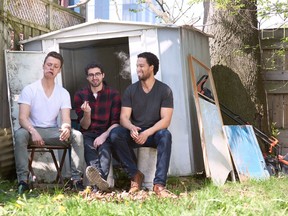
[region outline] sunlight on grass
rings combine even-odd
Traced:
[[[16,193],[15,183],[1,180],[0,189],[0,215],[34,215],[40,216],[45,215],[49,216],[64,215],[92,215],[90,216],[105,215],[149,215],[170,216],[179,215],[183,216],[188,215],[288,215],[288,199],[286,199],[288,181],[288,177],[274,178],[265,181],[233,182],[229,182],[220,188],[213,185],[206,179],[199,179],[190,177],[176,178],[169,178],[169,189],[175,193],[181,196],[177,199],[159,199],[153,194],[144,199],[134,200],[128,197],[123,197],[119,198],[120,194],[114,193],[112,198],[91,199],[89,196],[84,197],[72,192],[68,192],[60,189],[41,190],[35,189],[28,193],[19,197]]]

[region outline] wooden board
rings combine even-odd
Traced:
[[[233,180],[234,176],[232,161],[230,156],[228,142],[224,134],[222,127],[223,127],[223,123],[216,92],[212,76],[211,70],[197,59],[190,55],[188,58],[192,84],[193,86],[193,93],[195,101],[198,122],[201,139],[201,144],[203,152],[203,156],[206,176],[211,178],[215,185],[223,185],[226,181],[230,173]],[[197,82],[202,75],[209,75],[209,82],[208,84],[213,94],[215,101],[215,105],[198,97]]]
[[[223,126],[224,131],[228,139],[229,145],[230,145],[231,153],[240,181],[244,181],[250,179],[265,179],[269,178],[269,174],[261,151],[258,143],[252,125],[234,125],[232,126]]]

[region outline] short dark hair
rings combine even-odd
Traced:
[[[150,52],[145,52],[138,54],[138,56],[136,57],[141,58],[145,58],[147,62],[149,65],[149,66],[153,65],[154,67],[154,75],[156,75],[159,69],[159,60],[156,55]]]
[[[99,68],[102,74],[103,72],[104,74],[103,67],[101,64],[97,63],[91,63],[89,64],[85,67],[85,74],[88,75],[88,70],[92,68]]]
[[[62,68],[63,64],[64,64],[64,60],[61,54],[54,51],[52,51],[48,53],[44,60],[44,64],[45,64],[48,57],[52,57],[57,59],[60,60],[61,64],[60,68]]]

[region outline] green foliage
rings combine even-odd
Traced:
[[[287,4],[284,0],[280,1],[260,0],[211,0],[216,8],[220,10],[229,10],[231,15],[235,15],[239,14],[243,11],[249,9],[249,11],[254,11],[260,19],[264,20],[276,15],[281,15],[285,21],[288,17],[288,9]],[[183,10],[182,6],[184,2],[191,6],[188,8],[192,8],[193,4],[198,4],[205,1],[203,0],[191,0],[183,1],[180,3],[175,0],[169,2],[172,6],[168,7],[168,1],[156,1],[154,4],[158,6],[159,10],[165,13],[169,16],[174,13],[178,13],[178,15],[174,17],[172,21],[173,23],[181,17],[188,16],[188,10]],[[149,4],[144,0],[137,0],[137,4]],[[140,12],[137,10],[131,10],[131,12]],[[156,11],[151,10],[154,12]]]
[[[282,42],[284,43],[288,43],[288,37],[284,37],[283,39],[282,37]]]
[[[272,136],[276,138],[280,133],[280,131],[277,127],[277,125],[276,127],[277,122],[272,122],[271,125],[271,132]]]
[[[228,9],[232,12],[239,12],[239,10],[244,9],[245,9],[248,4],[252,5],[253,4],[257,5],[257,8],[255,8],[255,12],[257,12],[257,14],[258,18],[263,19],[267,19],[271,17],[276,15],[280,15],[283,16],[284,21],[287,20],[288,16],[288,12],[287,1],[282,0],[278,1],[264,0],[217,0],[211,0],[211,2],[214,2],[216,7],[219,9],[224,9],[222,10]],[[192,4],[203,2],[205,0],[190,0],[189,3]]]
[[[258,15],[261,17],[266,18],[272,15],[283,14],[283,15],[286,19],[288,14],[287,2],[283,1],[279,1],[263,0],[258,0],[257,2],[259,10],[258,11]]]

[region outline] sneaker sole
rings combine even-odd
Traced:
[[[28,193],[30,189],[29,186],[24,185],[20,185],[19,184],[18,189],[17,191],[19,195],[21,195],[25,193]]]
[[[95,185],[99,188],[98,189],[104,192],[107,192],[109,188],[109,186],[108,182],[103,179],[100,174],[98,170],[95,168],[91,166],[88,166],[86,170],[86,174],[88,181],[89,179],[90,184]]]

